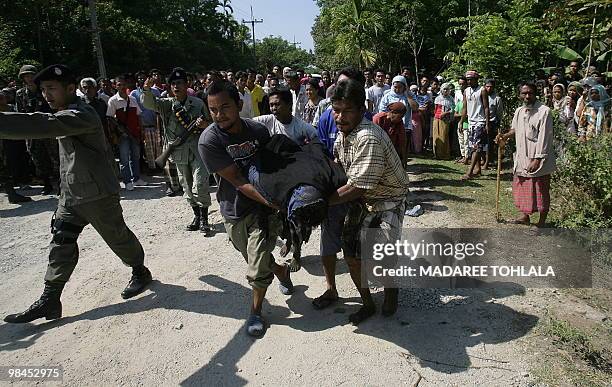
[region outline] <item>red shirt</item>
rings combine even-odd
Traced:
[[[388,118],[386,112],[381,112],[374,115],[373,119],[373,123],[381,127],[389,136],[400,158],[403,159],[406,151],[406,147],[407,139],[405,129],[402,120],[395,124],[392,123]]]

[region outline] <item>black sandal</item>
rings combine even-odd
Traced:
[[[362,322],[376,313],[376,307],[373,305],[369,306],[363,306],[356,312],[350,315],[349,316],[349,320],[353,325],[357,325]]]
[[[312,304],[315,309],[320,310],[326,308],[339,300],[338,294],[334,295],[334,292],[328,289],[321,296],[317,297],[312,300]]]

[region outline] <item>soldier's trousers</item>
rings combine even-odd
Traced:
[[[59,175],[59,151],[57,139],[54,138],[50,139],[33,139],[29,144],[29,150],[36,169],[36,175],[40,178],[46,179],[50,177]]]
[[[115,254],[128,266],[132,267],[142,265],[144,261],[144,251],[139,241],[125,223],[122,213],[122,208],[119,202],[119,196],[113,195],[94,201],[73,206],[64,206],[59,204],[55,214],[55,219],[52,226],[53,238],[50,245],[49,262],[45,277],[45,281],[58,284],[63,284],[67,282],[77,264],[79,255],[77,240],[80,233],[86,225],[91,224]]]
[[[187,163],[181,162],[176,164],[180,183],[184,192],[184,196],[192,207],[209,207],[211,204],[211,199],[209,191],[209,173],[202,161],[199,155],[190,154]]]

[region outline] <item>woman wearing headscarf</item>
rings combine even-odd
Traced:
[[[552,110],[557,112],[559,116],[559,119],[563,125],[567,127],[569,118],[566,115],[566,106],[568,102],[566,98],[566,92],[565,85],[558,83],[552,87],[552,92],[551,97],[549,100],[549,106]]]
[[[601,134],[610,132],[610,125],[609,121],[610,117],[610,98],[605,89],[602,85],[596,84],[590,90],[590,101],[586,104],[579,121],[578,134],[580,140],[590,139]]]
[[[576,109],[578,100],[583,90],[582,86],[579,82],[575,81],[569,84],[567,90],[567,96],[565,97],[566,101],[564,111],[564,115],[567,119],[567,129],[569,133],[576,134],[576,122],[578,117],[576,117]]]
[[[412,113],[412,132],[409,139],[410,145],[410,149],[413,153],[418,154],[422,153],[422,138],[423,134],[422,123],[422,118],[419,109],[414,109]],[[418,91],[418,87],[415,83],[410,86],[410,91],[414,96]]]
[[[407,137],[403,122],[403,118],[405,115],[407,109],[405,104],[398,101],[388,105],[387,112],[380,112],[373,116],[373,123],[381,127],[389,136],[399,157],[402,162],[402,166],[405,166],[407,158]]]
[[[409,91],[407,91],[407,84],[406,80],[403,76],[400,75],[393,77],[391,89],[383,95],[379,103],[379,112],[389,112],[389,105],[395,102],[402,102],[407,108],[403,118],[403,122],[406,134],[406,136],[412,139],[414,143],[414,136],[415,128],[413,128],[412,119],[413,111],[418,111],[418,105],[415,100],[413,94]],[[419,141],[420,139],[420,132],[419,134]]]
[[[441,92],[435,99],[433,130],[433,152],[434,158],[442,160],[450,160],[450,151],[449,130],[454,108],[454,101],[450,93],[451,87],[451,83],[445,83],[440,87]]]

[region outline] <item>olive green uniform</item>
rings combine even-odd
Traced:
[[[42,179],[48,179],[57,175],[59,167],[58,144],[57,140],[53,138],[38,138],[27,141],[27,146],[36,169],[36,175]],[[16,112],[26,113],[41,112],[50,113],[51,109],[43,97],[40,90],[32,91],[25,86],[16,92],[15,103]]]
[[[198,144],[199,136],[194,134],[172,152],[170,160],[176,164],[180,182],[183,189],[184,195],[191,207],[209,207],[211,203],[209,188],[209,174],[198,152]],[[178,102],[176,98],[158,98],[149,90],[145,90],[140,98],[144,107],[160,114],[165,134],[164,136],[166,143],[170,143],[177,139],[186,129],[179,122],[173,109],[184,108],[190,118],[194,120],[203,115],[209,117],[203,101],[196,97],[188,96],[183,105]]]
[[[50,246],[49,263],[45,279],[48,283],[63,284],[67,282],[78,261],[77,237],[87,224],[91,224],[120,259],[127,265],[132,267],[142,265],[144,260],[144,252],[140,243],[124,221],[119,200],[119,184],[113,168],[110,147],[106,139],[100,118],[94,109],[80,98],[76,97],[75,101],[66,109],[53,114],[47,113],[0,113],[0,139],[33,139],[58,137],[59,143],[60,171],[60,197],[52,228],[53,238]]]

